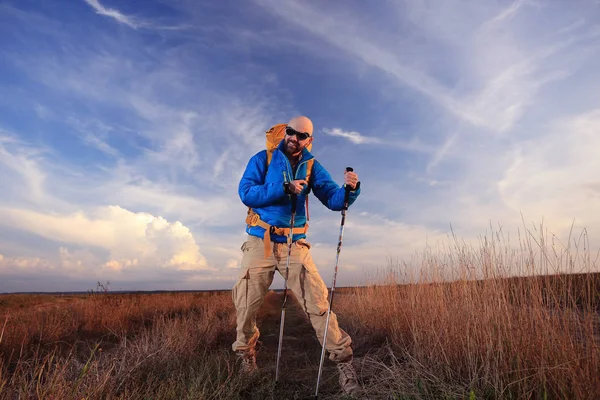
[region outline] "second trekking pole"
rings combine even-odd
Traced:
[[[339,257],[341,250],[344,229],[346,213],[349,207],[350,186],[346,186],[343,208],[341,212],[342,217],[341,222],[338,244],[337,247],[336,262],[334,270],[332,286],[331,288],[324,335],[323,339],[322,348],[315,394],[315,399],[318,398],[318,393],[325,354],[327,335],[335,288],[339,261]],[[352,172],[353,168],[347,166],[346,171],[348,172]],[[358,182],[354,190],[358,189],[360,182]]]
[[[293,240],[293,232],[295,220],[297,197],[295,194],[291,194],[292,207],[291,220],[290,225],[290,229],[287,240],[288,244],[288,252],[287,257],[285,274],[284,281],[284,292],[283,299],[280,322],[279,342],[278,346],[276,368],[276,372],[275,381],[277,384],[279,377],[279,367],[282,345],[284,327],[287,296],[287,286],[290,262]]]

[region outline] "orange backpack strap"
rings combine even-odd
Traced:
[[[312,171],[315,159],[313,158],[314,159],[310,159],[307,163],[307,169],[306,176],[305,180],[310,183],[310,178],[312,174]]]

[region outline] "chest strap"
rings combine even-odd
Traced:
[[[249,226],[258,226],[264,228],[265,232],[263,238],[265,258],[268,258],[272,253],[272,243],[271,239],[270,234],[274,234],[282,236],[288,236],[290,232],[290,228],[285,228],[273,226],[268,224],[260,219],[260,216],[253,210],[250,207],[246,218],[246,224]],[[293,234],[306,234],[308,227],[308,223],[303,227],[295,227],[293,230]]]

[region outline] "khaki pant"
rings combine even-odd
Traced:
[[[232,289],[232,297],[236,308],[237,320],[237,339],[232,346],[234,351],[240,350],[253,352],[260,333],[256,325],[256,315],[271,284],[276,268],[285,279],[288,247],[287,243],[273,243],[273,254],[266,259],[264,255],[263,239],[249,235],[247,240],[242,246],[243,255],[240,275],[238,281]],[[328,290],[317,270],[310,253],[310,244],[304,239],[293,243],[289,267],[288,288],[292,290],[309,319],[316,333],[317,338],[322,346],[328,306]],[[332,361],[341,362],[350,360],[352,356],[351,339],[347,333],[339,328],[336,315],[331,311],[326,348]]]

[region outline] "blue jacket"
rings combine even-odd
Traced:
[[[254,155],[249,161],[239,184],[238,193],[243,204],[251,208],[259,215],[261,220],[270,225],[286,228],[290,226],[291,212],[291,196],[285,193],[283,183],[298,179],[305,179],[307,172],[307,161],[315,157],[308,150],[304,149],[294,174],[290,163],[283,150],[284,142],[283,139],[275,150],[267,171],[267,151],[263,150]],[[341,211],[344,205],[345,187],[340,187],[331,177],[329,172],[315,159],[309,182],[302,193],[297,196],[297,207],[294,227],[303,227],[306,222],[305,197],[309,195],[311,190],[326,207],[334,211]],[[266,229],[258,226],[250,226],[245,229],[248,234],[262,238]],[[287,237],[281,235],[271,234],[271,241],[282,243],[287,242]],[[350,192],[349,205],[353,204],[360,193],[360,187],[356,190]],[[294,234],[293,241],[304,238],[306,234]]]

